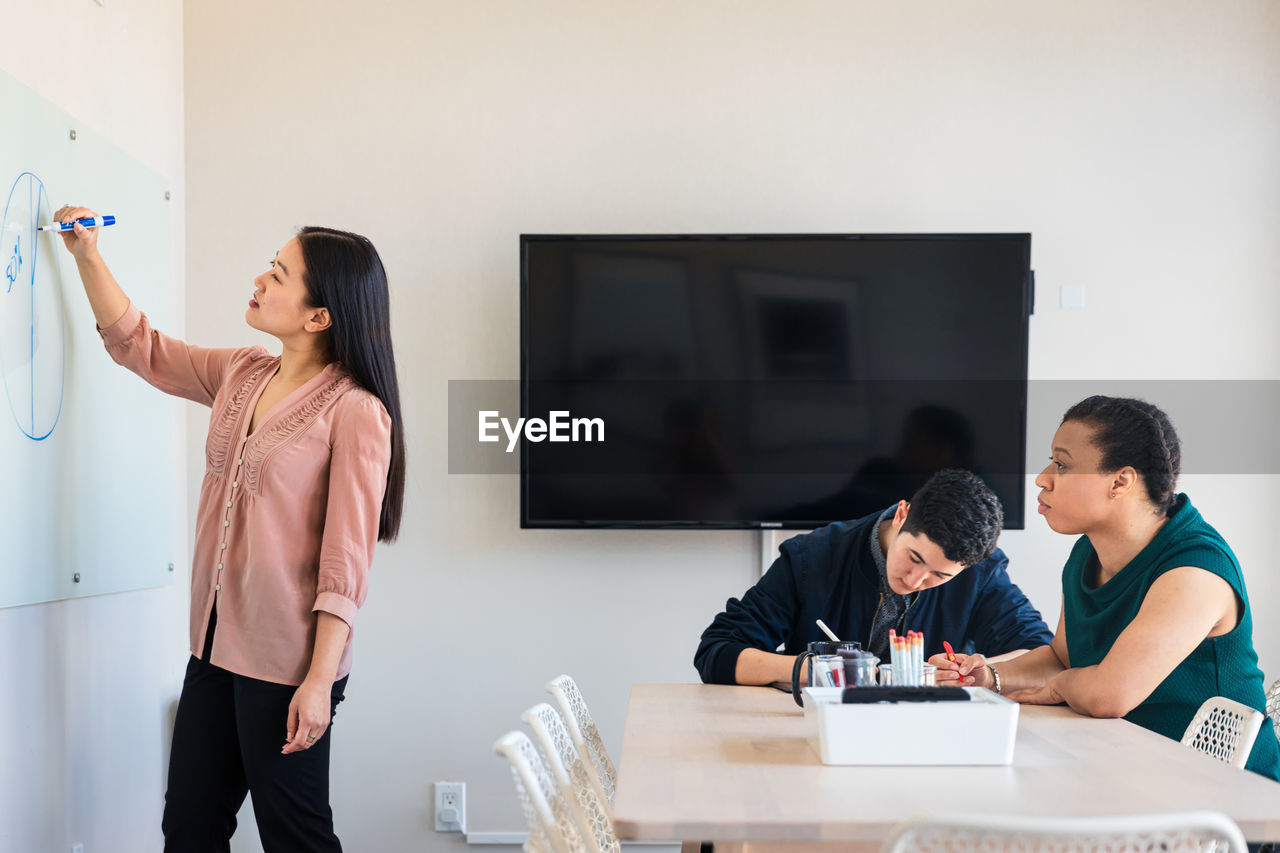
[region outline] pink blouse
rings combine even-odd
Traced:
[[[160,390],[212,407],[196,526],[191,582],[190,639],[192,654],[202,653],[213,604],[218,609],[210,662],[234,673],[282,684],[301,684],[310,666],[317,625],[316,611],[327,611],[350,624],[365,599],[390,461],[390,419],[379,398],[361,388],[335,363],[274,405],[253,434],[247,432],[257,401],[281,362],[264,348],[214,349],[192,346],[153,330],[144,314],[132,305],[120,320],[100,332],[110,356]],[[351,669],[352,631],[344,647],[336,677],[344,677]]]

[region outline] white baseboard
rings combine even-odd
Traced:
[[[471,845],[522,845],[528,838],[528,832],[511,832],[497,831],[495,832],[470,832],[465,834],[466,844]],[[645,841],[623,841],[620,846],[629,849],[644,847],[665,846],[679,848],[679,842]]]
[[[467,845],[522,845],[528,838],[529,832],[470,832],[465,834]]]

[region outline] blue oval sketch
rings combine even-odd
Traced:
[[[52,211],[43,182],[33,173],[24,171],[13,181],[0,222],[0,261],[5,267],[4,291],[0,293],[0,370],[10,411],[18,428],[31,439],[39,441],[51,436],[60,418],[65,386],[65,321],[53,233],[37,231],[38,225],[50,223]]]

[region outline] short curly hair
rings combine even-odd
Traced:
[[[942,550],[947,559],[965,567],[971,566],[988,558],[993,552],[1003,525],[1003,513],[999,499],[978,475],[962,469],[952,468],[937,472],[912,496],[908,513],[900,532],[914,534],[922,533]]]

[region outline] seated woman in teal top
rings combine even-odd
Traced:
[[[1264,680],[1252,642],[1252,613],[1239,563],[1225,540],[1174,487],[1180,468],[1179,440],[1165,412],[1140,400],[1094,396],[1070,408],[1053,438],[1050,463],[1037,477],[1040,512],[1054,531],[1079,536],[1063,571],[1063,609],[1052,644],[996,666],[977,655],[951,662],[944,656],[934,657],[940,685],[953,678],[955,670],[1022,703],[1066,704],[1078,712],[1098,717],[1121,717],[1179,741],[1200,705],[1211,696],[1224,696],[1262,711],[1265,703]],[[1248,758],[1247,769],[1280,781],[1280,747],[1269,726],[1263,726]]]

